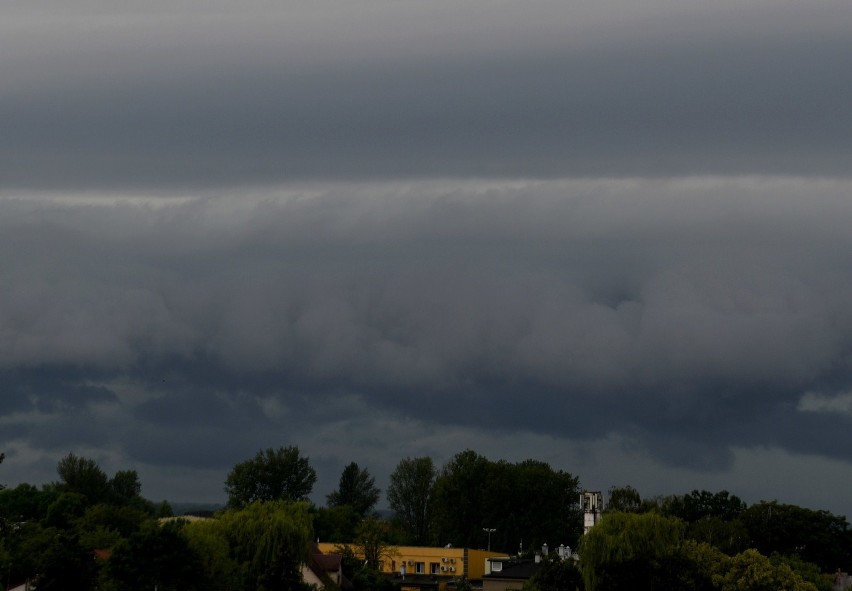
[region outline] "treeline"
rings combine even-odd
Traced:
[[[42,591],[53,589],[115,591],[142,589],[221,590],[236,591],[301,589],[300,567],[307,559],[312,540],[339,542],[346,572],[356,591],[392,588],[391,582],[377,573],[389,546],[407,544],[486,548],[530,556],[543,545],[579,547],[581,562],[546,559],[540,573],[526,585],[527,591],[647,589],[762,590],[822,591],[831,588],[831,573],[852,565],[852,534],[844,517],[776,502],[761,502],[751,506],[727,492],[693,491],[687,494],[644,499],[630,486],[610,488],[603,521],[583,537],[578,478],[539,461],[492,461],[471,450],[460,452],[440,468],[429,457],[403,458],[392,473],[385,494],[394,518],[381,520],[374,511],[382,495],[369,471],[353,462],[343,468],[337,488],[328,494],[323,508],[308,502],[318,476],[296,446],[264,450],[233,467],[225,481],[228,507],[209,520],[166,520],[172,508],[143,499],[137,472],[125,469],[109,477],[94,461],[69,454],[57,464],[58,481],[38,488],[27,483],[0,492],[0,590],[30,579]]]
[[[824,511],[812,510],[788,504],[762,501],[750,506],[728,491],[712,492],[695,490],[687,494],[643,499],[633,487],[611,487],[604,517],[579,543],[580,559],[578,572],[587,591],[674,589],[717,591],[785,590],[794,591],[828,591],[833,588],[835,571],[848,569],[852,559],[852,533],[845,518]]]

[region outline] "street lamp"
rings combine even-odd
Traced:
[[[496,531],[496,528],[483,528],[483,531],[487,533],[488,535],[488,551],[490,551],[490,543],[491,533]]]

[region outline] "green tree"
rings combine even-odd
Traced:
[[[5,454],[4,453],[0,453],[0,463],[1,465],[5,458]],[[6,488],[5,485],[1,484],[0,485],[0,491],[1,491]]]
[[[156,589],[160,591],[187,591],[204,589],[200,585],[202,571],[200,559],[192,550],[180,531],[182,524],[177,522],[169,523],[161,526],[153,521],[148,521],[144,527],[116,545],[107,563],[107,578],[117,591],[134,591],[148,589]]]
[[[60,486],[63,491],[80,494],[86,497],[90,505],[109,500],[111,490],[107,476],[94,460],[77,456],[70,453],[60,460],[57,466],[57,470],[61,481]]]
[[[247,583],[245,569],[232,557],[225,525],[219,519],[207,519],[189,522],[181,530],[182,535],[186,538],[189,547],[195,555],[199,557],[202,573],[200,579],[205,590],[214,591],[240,591],[245,588]]]
[[[718,517],[712,517],[689,523],[687,527],[687,537],[695,540],[713,545],[728,555],[734,555],[747,548],[749,543],[749,535],[747,529],[739,519],[726,521]]]
[[[809,562],[803,560],[797,556],[787,556],[774,553],[769,557],[773,565],[779,566],[783,564],[788,566],[791,569],[805,581],[811,583],[820,591],[832,591],[834,579],[833,573],[822,573],[820,569],[816,564]]]
[[[394,554],[391,548],[387,543],[387,524],[372,516],[364,519],[360,524],[355,533],[355,550],[359,556],[363,556],[366,565],[377,570],[382,570],[382,563],[393,559]]]
[[[786,564],[773,564],[771,560],[754,549],[749,549],[731,558],[727,571],[715,579],[720,591],[817,591],[816,587],[811,583],[805,581]]]
[[[638,589],[637,582],[642,580],[646,586],[640,588],[654,588],[653,581],[660,581],[674,572],[673,565],[680,566],[681,560],[680,548],[684,537],[685,526],[680,519],[668,518],[656,513],[633,514],[610,512],[580,540],[578,552],[581,557],[581,567],[586,591],[606,591],[624,589]],[[658,588],[672,588],[671,584],[658,582]]]
[[[239,564],[244,577],[246,590],[267,591],[290,591],[304,588],[301,578],[301,565],[308,560],[312,534],[310,508],[307,502],[278,501],[255,502],[239,510],[226,511],[219,517],[228,543],[230,558]]]
[[[8,488],[0,492],[0,518],[5,519],[10,522],[19,522],[43,519],[49,505],[55,501],[59,494],[55,488],[44,488],[40,490],[36,487],[27,483],[22,483],[12,488]]]
[[[385,576],[380,572],[367,566],[357,570],[352,577],[352,583],[355,591],[397,591],[401,588],[399,583],[395,583],[389,578]]]
[[[543,557],[539,569],[523,586],[523,591],[567,591],[582,590],[584,586],[582,575],[574,559],[563,559],[555,553],[551,553],[547,556]]]
[[[429,542],[431,509],[431,504],[436,475],[435,467],[430,457],[420,457],[418,458],[406,458],[400,461],[390,478],[390,484],[387,491],[389,506],[395,511],[397,519],[415,544],[425,544]]]
[[[619,487],[613,485],[608,492],[608,496],[607,511],[633,512],[634,513],[640,512],[642,508],[642,500],[638,491],[633,487],[629,485]]]
[[[323,541],[344,542],[353,540],[358,526],[363,517],[357,513],[354,508],[348,505],[343,505],[331,508],[317,508],[313,509],[314,536]]]
[[[134,470],[124,470],[116,472],[112,479],[110,479],[109,484],[111,490],[115,498],[120,502],[128,502],[141,495],[141,483],[139,480],[138,473]]]
[[[145,523],[152,519],[147,513],[135,507],[109,504],[99,504],[88,508],[82,516],[76,520],[75,525],[83,540],[87,533],[95,532],[99,530],[113,532],[120,538],[128,538],[140,530]],[[91,550],[110,546],[88,545]]]
[[[441,470],[435,481],[433,503],[433,510],[437,539],[441,544],[448,543],[461,547],[485,547],[485,535],[482,531],[483,527],[495,528],[500,535],[507,533],[493,522],[494,516],[487,505],[490,498],[505,498],[505,492],[515,489],[515,483],[511,482],[509,474],[503,472],[495,474],[490,461],[485,457],[471,450],[466,450],[456,454]],[[494,547],[502,547],[495,534],[491,536]],[[513,505],[512,512],[521,508]],[[519,527],[517,531],[524,531]]]
[[[677,517],[689,523],[705,519],[716,518],[725,521],[731,521],[739,517],[742,512],[747,508],[746,504],[738,497],[725,490],[714,493],[704,490],[693,490],[688,494],[681,496],[669,497],[661,510],[664,514]]]
[[[88,591],[93,588],[97,575],[97,570],[91,552],[81,546],[76,536],[70,532],[58,531],[51,538],[46,548],[42,549],[39,555],[38,575],[35,579],[35,587],[41,591]]]
[[[310,466],[308,458],[300,456],[298,446],[280,447],[276,450],[271,448],[259,451],[254,458],[237,464],[227,476],[225,489],[229,496],[228,507],[239,508],[257,501],[270,501],[283,499],[297,501],[306,499],[312,490],[317,478],[315,470]]]
[[[345,467],[341,475],[338,488],[327,496],[327,504],[329,508],[339,507],[347,505],[352,507],[359,515],[364,516],[372,510],[380,498],[380,489],[375,486],[375,478],[371,476],[366,468],[360,469],[357,463],[353,462]]]
[[[835,515],[823,510],[812,510],[793,505],[763,501],[750,507],[741,513],[739,518],[748,530],[752,546],[763,554],[768,556],[775,552],[785,555],[797,555],[806,561],[815,563],[825,572],[834,572],[838,569],[847,571],[852,565],[850,550],[852,546],[852,535],[845,517]]]
[[[579,493],[577,478],[566,472],[552,469],[546,462],[530,459],[517,463],[503,461],[493,462],[469,449],[456,455],[444,466],[436,480],[433,502],[433,513],[438,542],[468,547],[486,547],[488,537],[483,528],[495,529],[491,536],[492,549],[512,551],[519,547],[522,535],[525,547],[539,546],[544,543],[574,545],[581,530],[581,516],[577,501]]]
[[[74,521],[80,517],[85,513],[87,506],[87,497],[82,494],[73,492],[63,492],[59,496],[47,509],[45,519],[45,523],[50,526],[62,529],[70,528]]]

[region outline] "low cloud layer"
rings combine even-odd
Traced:
[[[11,2],[0,7],[0,447],[0,482],[51,480],[56,460],[69,451],[93,456],[110,469],[138,467],[148,496],[221,500],[226,470],[262,447],[299,444],[319,469],[318,500],[331,490],[343,465],[357,460],[383,480],[402,456],[430,454],[440,463],[465,447],[506,459],[542,458],[577,474],[591,489],[632,482],[648,495],[709,486],[852,512],[827,491],[852,487],[849,395],[852,376],[852,259],[850,180],[852,80],[842,57],[852,54],[852,5],[841,0],[686,3],[665,0],[405,2],[196,2]]]
[[[534,433],[582,446],[615,436],[671,470],[723,472],[731,468],[735,449],[771,448],[847,462],[852,458],[844,441],[850,418],[845,406],[825,402],[849,391],[852,324],[848,182],[786,178],[705,178],[656,181],[429,182],[299,186],[240,195],[152,202],[36,197],[0,201],[1,347],[6,442],[57,454],[76,448],[108,449],[131,462],[225,471],[260,447],[290,443],[325,450],[317,434],[338,425],[341,447],[318,458],[333,467],[348,452],[369,457],[371,448],[397,449],[406,429],[374,426],[377,416],[390,425],[421,424],[495,434]]]

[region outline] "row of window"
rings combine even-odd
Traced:
[[[456,572],[456,567],[438,562],[431,562],[429,565],[429,574],[437,575],[442,574],[451,574]],[[404,562],[403,563],[399,570],[401,572],[404,567],[408,573],[419,574],[426,574],[426,562],[415,562],[413,566],[406,566]],[[398,571],[395,560],[392,564],[393,571]]]

